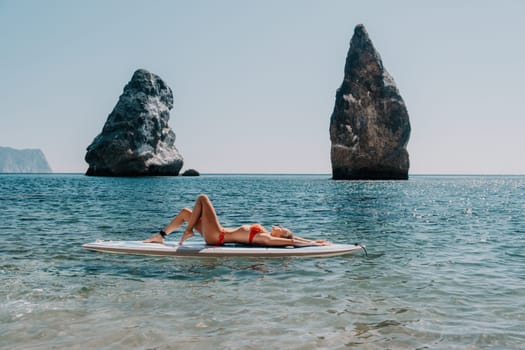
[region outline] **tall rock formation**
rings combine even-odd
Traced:
[[[39,149],[24,149],[20,150],[7,147],[0,147],[0,173],[51,173],[52,171],[43,152]]]
[[[384,67],[379,54],[374,47],[364,26],[356,25],[350,44],[350,48],[347,55],[342,86],[337,90],[335,104],[330,123],[331,156],[333,179],[408,179],[409,156],[406,148],[411,130],[407,109],[393,79]]]
[[[124,90],[112,112],[108,117],[102,131],[88,147],[85,159],[89,166],[86,175],[101,176],[139,176],[178,175],[183,165],[183,158],[174,145],[176,135],[168,125],[169,113],[173,106],[173,95],[171,90],[161,78],[143,69],[139,69],[134,74],[130,82],[125,86]]]

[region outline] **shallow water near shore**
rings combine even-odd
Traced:
[[[192,348],[263,349],[272,348],[305,349],[423,349],[520,349],[525,341],[525,176],[413,176],[407,181],[331,181],[328,175],[207,175],[195,178],[102,178],[57,174],[49,175],[0,175],[0,349],[85,348],[112,349],[144,348],[151,349]],[[102,254],[81,249],[81,244],[99,239],[140,240],[159,230],[181,207],[190,207],[199,193],[209,194],[224,227],[260,222],[264,225],[280,224],[305,237],[326,239],[338,243],[363,243],[369,254],[319,259],[193,259]],[[177,240],[181,232],[174,232],[168,239]]]

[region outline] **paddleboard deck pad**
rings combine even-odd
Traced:
[[[207,245],[203,242],[196,243],[190,242],[185,242],[182,246],[175,242],[165,242],[164,244],[152,243],[145,243],[141,241],[122,241],[98,240],[96,241],[82,245],[83,248],[94,251],[110,253],[161,256],[192,257],[331,257],[351,254],[363,251],[365,249],[360,245],[338,244],[333,244],[326,246],[308,246],[296,247],[292,246],[282,247],[270,247],[251,245],[229,244],[222,246],[217,246]]]

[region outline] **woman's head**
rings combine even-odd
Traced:
[[[287,238],[289,239],[293,238],[293,234],[290,230],[285,228],[281,226],[272,226],[272,230],[271,235],[277,237],[283,238]]]

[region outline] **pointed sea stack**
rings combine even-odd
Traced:
[[[393,79],[384,67],[380,56],[374,47],[363,25],[356,25],[346,60],[343,83],[337,91],[335,104],[330,123],[331,157],[333,179],[355,180],[362,179],[408,179],[409,157],[406,147],[410,136],[411,129],[407,109]]]
[[[86,175],[103,176],[177,176],[183,165],[183,158],[174,145],[176,135],[168,125],[169,113],[173,106],[173,96],[172,91],[160,77],[143,69],[138,69],[134,74],[131,80],[126,86],[117,104],[107,119],[102,131],[88,147],[85,159],[89,166]]]

